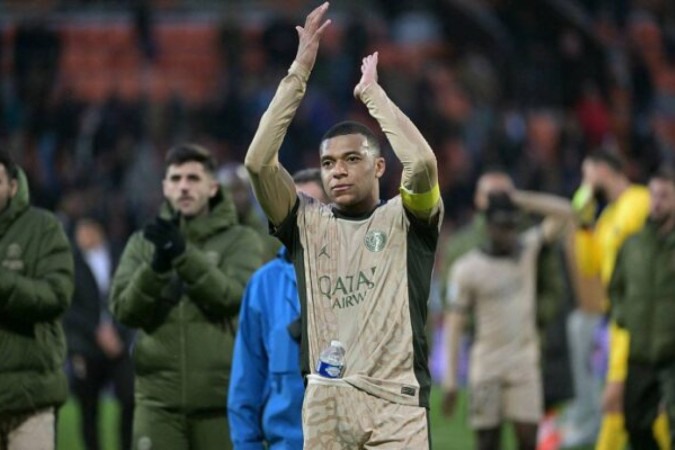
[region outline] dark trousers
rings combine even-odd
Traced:
[[[661,405],[665,406],[669,424],[669,430],[671,442],[675,443],[675,363],[663,366],[657,366],[632,362],[629,362],[624,394],[624,404],[625,424],[629,437],[631,448],[638,450],[658,450],[659,447],[653,433],[653,424],[659,412]]]
[[[73,373],[72,380],[72,391],[79,403],[82,417],[81,424],[85,446],[87,450],[100,450],[100,444],[98,431],[100,395],[104,388],[111,383],[113,388],[114,394],[120,405],[119,433],[121,450],[131,450],[131,442],[134,404],[133,367],[129,356],[125,356],[114,360],[74,356],[70,358]]]

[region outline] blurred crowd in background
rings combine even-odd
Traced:
[[[507,168],[520,188],[570,195],[579,182],[581,158],[598,147],[614,148],[628,160],[631,178],[640,182],[662,160],[672,160],[675,154],[675,4],[665,0],[579,0],[575,1],[431,0],[346,2],[334,6],[334,25],[325,37],[307,95],[282,150],[283,163],[291,170],[317,165],[319,136],[333,123],[349,116],[371,123],[364,108],[351,97],[362,55],[379,49],[381,82],[396,102],[420,128],[438,156],[448,231],[469,219],[476,176],[487,166],[499,165]],[[188,139],[212,149],[223,166],[239,165],[260,117],[295,54],[296,34],[294,27],[310,2],[285,2],[283,11],[273,2],[173,2],[75,1],[4,2],[0,23],[1,38],[0,145],[10,148],[29,175],[34,203],[59,212],[67,222],[82,216],[94,216],[104,224],[114,245],[123,245],[129,233],[154,215],[161,196],[162,156],[172,144]],[[399,170],[388,170],[384,194],[395,193]]]
[[[445,237],[472,218],[475,182],[482,171],[496,166],[507,170],[519,188],[553,193],[570,198],[581,181],[581,161],[599,147],[622,156],[632,181],[643,182],[662,162],[675,163],[675,3],[671,0],[353,0],[331,5],[332,26],[326,30],[306,95],[288,131],[281,153],[282,164],[291,172],[319,165],[318,145],[324,132],[334,123],[352,118],[380,130],[351,92],[359,78],[361,57],[378,50],[380,83],[426,137],[437,156],[440,186],[445,205]],[[262,115],[298,49],[295,28],[315,1],[116,0],[6,0],[0,4],[0,147],[9,149],[28,176],[33,204],[56,211],[81,250],[97,247],[103,239],[109,243],[112,265],[132,232],[155,218],[161,199],[165,152],[175,144],[188,141],[203,145],[217,155],[220,182],[230,185],[241,216],[259,213],[259,224],[265,223],[250,190],[241,182],[244,156]],[[401,166],[391,152],[384,151],[389,166],[382,184],[384,199],[397,194]],[[75,226],[83,218],[103,225],[85,233]],[[555,332],[564,340],[564,321],[562,317]]]

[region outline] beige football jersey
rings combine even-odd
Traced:
[[[426,340],[424,332],[431,276],[439,231],[437,223],[431,225],[421,222],[405,211],[400,196],[380,205],[368,217],[350,218],[340,216],[329,207],[301,194],[295,209],[278,229],[277,234],[289,250],[296,265],[304,331],[302,345],[304,374],[315,373],[317,361],[322,350],[330,345],[331,340],[340,340],[346,348],[346,361],[343,379],[353,386],[383,399],[402,404],[427,406],[430,384]]]
[[[531,376],[532,368],[536,368],[539,362],[539,347],[535,321],[536,313],[536,269],[537,257],[543,241],[541,228],[535,227],[522,234],[520,250],[516,257],[494,257],[479,249],[474,249],[462,257],[454,264],[449,285],[448,298],[450,307],[472,312],[476,323],[475,337],[471,348],[469,377],[472,384],[488,380],[500,379],[507,383],[517,381],[525,376]]]

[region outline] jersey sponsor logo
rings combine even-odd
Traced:
[[[383,250],[386,244],[387,238],[385,233],[381,231],[377,230],[371,230],[366,233],[364,240],[364,243],[367,249],[373,252],[379,252]]]
[[[367,270],[359,270],[358,273],[351,275],[342,275],[335,278],[326,275],[319,277],[318,282],[319,291],[323,296],[331,302],[331,309],[341,309],[356,306],[365,300],[367,292],[375,286],[373,282],[376,266],[374,266]]]

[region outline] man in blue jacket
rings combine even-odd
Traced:
[[[276,258],[259,269],[252,277],[246,289],[240,310],[239,329],[236,337],[228,398],[228,417],[234,450],[291,449],[303,449],[301,415],[304,387],[299,364],[300,310],[294,268],[283,246]],[[297,173],[294,177],[296,190],[326,202],[319,169],[308,169]]]

